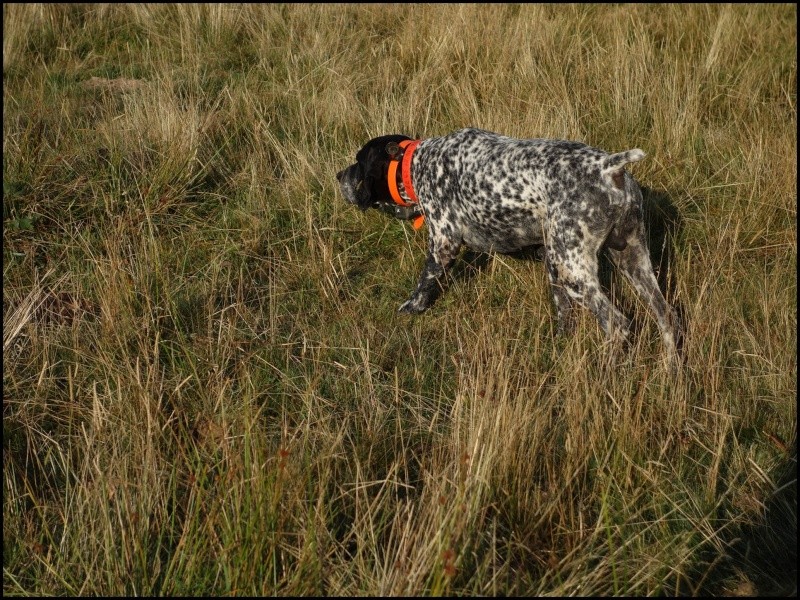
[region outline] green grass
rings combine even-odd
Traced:
[[[6,5],[4,11],[3,234],[3,594],[556,595],[796,594],[796,453],[797,295],[796,8],[790,5],[438,6],[350,5],[338,6]],[[613,152],[639,146],[649,155],[632,170],[647,192],[654,255],[664,256],[661,276],[686,323],[685,366],[674,375],[665,367],[657,328],[634,294],[610,274],[615,300],[641,324],[630,353],[611,354],[592,315],[581,314],[575,336],[555,336],[555,314],[542,264],[500,256],[457,266],[448,291],[430,312],[413,319],[395,312],[416,283],[426,246],[425,232],[344,203],[334,177],[368,138],[392,132],[434,137],[468,125],[516,136],[580,139]]]

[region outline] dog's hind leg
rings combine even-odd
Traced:
[[[629,335],[630,322],[611,302],[602,289],[598,277],[598,262],[596,251],[580,244],[578,240],[571,240],[567,244],[561,237],[551,236],[546,243],[546,263],[555,301],[559,314],[559,330],[566,330],[570,327],[572,308],[574,302],[590,310],[595,316],[609,339],[626,341]]]
[[[648,305],[654,316],[658,325],[668,357],[673,365],[678,365],[677,339],[679,335],[679,325],[677,316],[672,308],[667,302],[658,286],[645,240],[644,226],[640,221],[625,237],[622,249],[609,248],[609,254],[612,261],[624,275]]]

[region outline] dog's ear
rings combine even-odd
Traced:
[[[395,158],[400,152],[400,148],[397,142],[389,142],[386,146],[386,151],[390,157]]]

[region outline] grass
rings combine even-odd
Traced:
[[[790,5],[436,6],[352,5],[186,6],[164,5],[4,5],[3,236],[3,592],[15,595],[312,595],[638,595],[796,593],[797,190],[796,8]],[[434,310],[412,319],[395,312],[415,284],[425,249],[425,235],[383,215],[357,212],[342,200],[334,176],[369,137],[392,132],[432,137],[469,124],[513,136],[577,138],[613,152],[640,146],[649,154],[633,171],[646,188],[653,254],[661,257],[661,279],[686,322],[685,366],[674,376],[663,366],[658,329],[621,280],[607,276],[617,302],[640,323],[633,347],[624,357],[610,354],[594,318],[583,314],[574,337],[556,337],[553,308],[542,264],[500,256],[463,262]]]

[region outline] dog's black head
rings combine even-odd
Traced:
[[[387,179],[389,164],[392,157],[390,150],[397,152],[397,143],[411,138],[401,135],[387,135],[372,139],[357,152],[355,164],[350,166],[336,174],[343,195],[347,201],[357,206],[362,210],[369,208],[376,208],[393,213],[396,206],[390,195]]]

